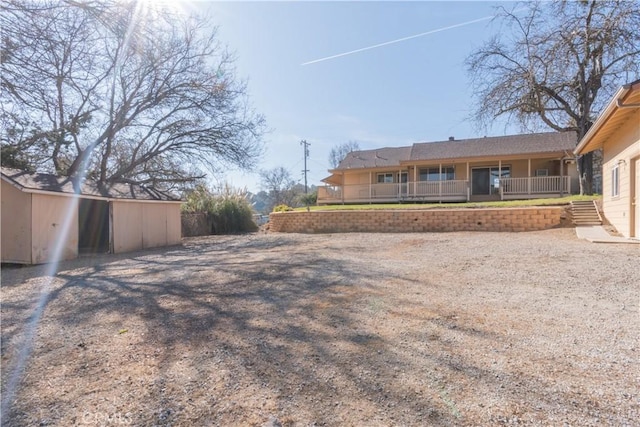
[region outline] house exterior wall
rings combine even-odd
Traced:
[[[33,193],[31,197],[31,226],[32,234],[31,241],[32,263],[36,264],[77,258],[78,254],[78,209],[77,205],[78,199],[73,197],[39,194]],[[57,253],[59,247],[60,253]]]
[[[635,224],[640,218],[636,218],[633,202],[634,192],[638,191],[635,187],[636,174],[640,174],[635,162],[640,156],[640,110],[636,112],[605,144],[603,151],[603,212],[608,221],[625,237],[637,237]],[[612,196],[612,171],[616,165],[618,166],[619,180],[619,196]]]
[[[344,184],[347,185],[369,184],[369,172],[356,171],[352,173],[350,172],[344,172]],[[372,175],[375,176],[375,173],[372,172]],[[374,179],[376,178],[371,178]]]
[[[113,229],[113,253],[119,253],[143,249],[176,244],[180,243],[181,235],[180,205],[176,203],[152,203],[112,201]]]
[[[31,264],[31,195],[20,191],[12,185],[2,180],[1,185],[1,205],[0,209],[1,227],[1,241],[0,243],[1,261],[10,263]]]

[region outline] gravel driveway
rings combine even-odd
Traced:
[[[53,282],[44,275],[45,266],[2,270],[2,385],[4,401],[12,368],[19,362],[25,330],[42,288],[51,282],[28,362],[3,424],[9,426],[58,425],[212,426],[217,425],[295,426],[486,425],[637,425],[640,415],[639,337],[640,245],[599,245],[576,239],[573,228],[526,233],[337,234],[331,235],[260,234],[186,239],[182,246],[123,255],[86,258],[63,263]]]

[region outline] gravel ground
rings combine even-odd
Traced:
[[[294,426],[323,425],[367,426],[414,425],[576,425],[638,425],[640,414],[639,337],[640,245],[596,245],[576,239],[573,228],[527,233],[336,234],[328,235],[262,234],[185,239],[182,246],[123,255],[86,258],[63,263],[54,279],[46,275],[46,266],[2,270],[2,398],[12,406],[2,414],[4,426],[71,425],[208,426],[219,425]],[[12,371],[25,353],[23,343],[43,288],[47,299],[33,339],[32,350],[15,394],[8,390]]]

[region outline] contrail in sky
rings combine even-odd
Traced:
[[[496,15],[492,15],[461,23],[452,25],[445,27],[428,31],[418,34],[401,38],[394,40],[370,46],[346,52],[322,58],[306,62],[300,65],[303,66],[321,62],[369,50],[393,44],[412,39],[436,33],[460,27],[483,21],[492,19]]]

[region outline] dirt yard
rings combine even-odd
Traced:
[[[632,426],[640,420],[639,335],[640,245],[601,245],[576,239],[573,228],[529,233],[351,234],[319,235],[263,234],[186,239],[181,247],[64,262],[54,280],[44,275],[47,266],[2,270],[2,399],[11,405],[2,415],[4,426],[56,425],[221,426],[385,426],[448,425]],[[30,353],[14,395],[8,389],[13,369],[27,353],[22,345],[43,288],[48,293]]]

